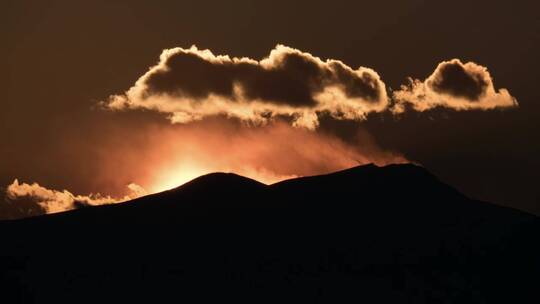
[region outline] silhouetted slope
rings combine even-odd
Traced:
[[[325,175],[293,179],[268,186],[234,174],[215,173],[200,177],[176,189],[140,198],[124,204],[87,208],[58,214],[0,223],[3,245],[1,266],[5,292],[21,301],[46,303],[59,300],[86,302],[144,301],[163,302],[171,296],[175,300],[244,300],[252,303],[292,301],[311,302],[318,299],[327,302],[361,301],[380,302],[537,303],[540,269],[539,218],[518,211],[468,199],[420,167],[412,165],[394,165],[383,167],[368,165]]]

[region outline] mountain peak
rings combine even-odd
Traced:
[[[224,172],[215,172],[200,176],[176,188],[169,190],[174,192],[179,191],[188,191],[207,188],[208,189],[217,190],[219,189],[232,191],[236,190],[240,187],[257,188],[264,188],[266,185],[257,181],[234,173]]]

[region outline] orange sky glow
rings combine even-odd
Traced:
[[[333,136],[290,126],[285,123],[276,122],[266,126],[252,127],[223,122],[217,123],[208,122],[197,125],[175,127],[157,132],[147,150],[142,152],[147,159],[140,163],[147,173],[141,184],[150,193],[171,189],[202,175],[213,172],[233,172],[269,184],[294,177],[326,173],[362,164],[373,163],[380,165],[406,162],[405,158],[397,154],[384,151],[376,146],[366,134],[359,134],[357,144],[348,144]]]
[[[86,191],[67,185],[56,186],[25,179],[15,180],[8,188],[11,200],[31,198],[48,212],[57,212],[76,208],[76,201],[83,201],[90,205],[95,205],[124,202],[145,195],[173,189],[202,175],[214,172],[226,172],[235,173],[268,184],[296,177],[323,174],[369,163],[380,165],[408,162],[401,154],[383,150],[376,144],[368,133],[359,128],[354,140],[346,142],[324,131],[295,127],[286,122],[277,120],[263,125],[251,125],[236,120],[217,117],[182,125],[152,124],[142,126],[135,131],[121,127],[104,133],[100,132],[95,133],[95,138],[74,136],[71,145],[59,147],[69,155],[79,156],[80,150],[91,150],[89,161],[76,163],[77,172],[81,172],[80,178],[89,182],[94,190]]]

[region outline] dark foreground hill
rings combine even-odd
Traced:
[[[368,165],[326,175],[294,179],[268,186],[234,174],[215,173],[198,178],[176,189],[138,199],[124,204],[87,208],[59,214],[0,223],[1,250],[0,271],[2,303],[49,303],[70,301],[74,303],[111,303],[146,302],[150,303],[227,301],[257,303],[297,302],[434,303],[540,303],[540,222],[537,217],[487,203],[471,200],[439,181],[425,170],[413,165],[395,165],[384,167]]]

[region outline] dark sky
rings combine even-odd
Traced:
[[[350,1],[167,1],[107,0],[79,1],[57,0],[43,1],[7,0],[0,5],[2,47],[0,53],[2,64],[0,126],[0,185],[8,185],[15,178],[39,183],[55,189],[66,188],[78,193],[117,191],[114,187],[106,189],[105,184],[113,182],[124,185],[127,181],[111,173],[108,180],[93,179],[100,162],[108,154],[95,147],[134,148],[145,142],[140,128],[169,123],[159,115],[144,113],[107,113],[95,108],[96,102],[126,90],[154,63],[164,48],[197,46],[210,49],[218,54],[263,58],[276,44],[281,43],[326,58],[340,59],[352,67],[364,66],[372,68],[380,74],[387,86],[398,88],[408,76],[425,80],[440,61],[458,58],[488,67],[496,87],[506,87],[519,102],[519,108],[505,110],[457,112],[449,110],[407,113],[397,118],[390,115],[380,115],[363,122],[329,122],[322,125],[345,138],[360,124],[382,148],[400,152],[410,160],[420,163],[442,179],[470,196],[540,214],[540,140],[540,95],[537,81],[540,68],[540,8],[536,1],[471,1],[459,0],[448,2],[412,0]],[[127,143],[111,139],[105,144],[101,141],[105,135],[127,133]]]

